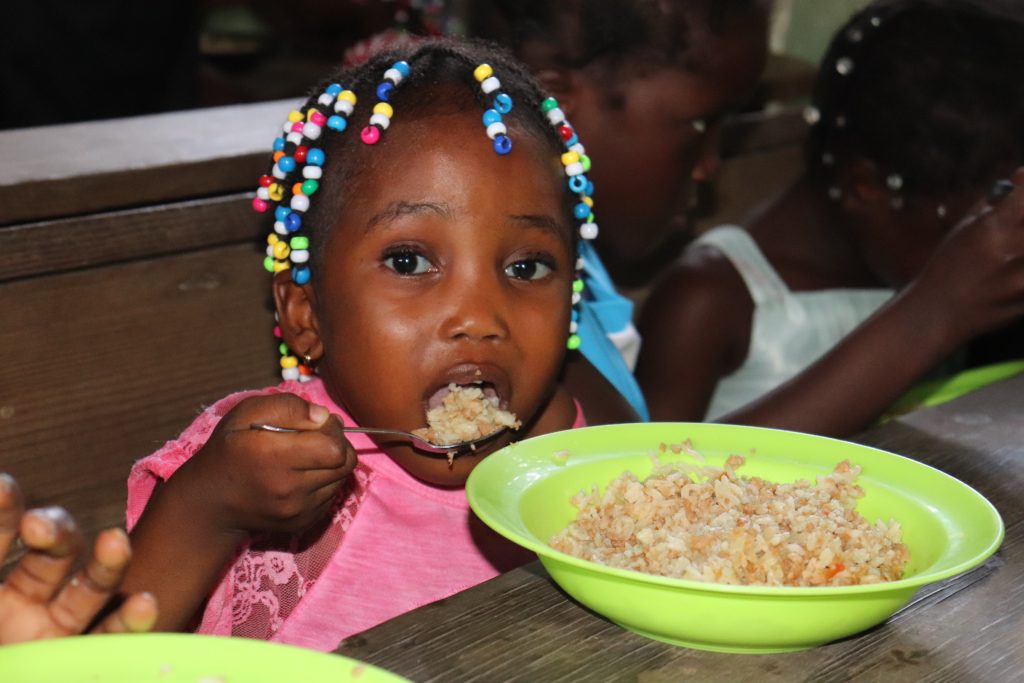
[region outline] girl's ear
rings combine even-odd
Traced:
[[[274,275],[272,289],[283,341],[299,356],[308,356],[313,360],[319,360],[323,354],[323,345],[319,331],[319,326],[315,311],[315,293],[311,284],[297,285],[293,282],[289,271],[282,271]]]

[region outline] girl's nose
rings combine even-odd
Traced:
[[[493,341],[508,338],[509,327],[504,308],[507,297],[498,282],[488,282],[489,278],[465,278],[452,283],[446,294],[450,301],[449,314],[444,322],[443,333],[448,339],[474,341]]]

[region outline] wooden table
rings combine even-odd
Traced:
[[[909,456],[943,470],[977,489],[997,507],[1007,528],[1004,543],[996,554],[972,572],[924,588],[885,624],[851,638],[801,652],[770,655],[721,654],[677,647],[650,640],[622,629],[574,602],[551,581],[538,561],[442,601],[425,606],[343,641],[335,652],[371,663],[417,681],[542,681],[546,682],[631,681],[654,683],[681,681],[982,681],[991,682],[1024,681],[1024,374],[937,407],[922,409],[861,435],[857,441]]]

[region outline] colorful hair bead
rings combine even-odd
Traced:
[[[501,86],[500,81],[493,73],[493,68],[486,63],[478,65],[472,73],[485,95],[493,95],[490,108],[483,113],[483,122],[486,133],[493,142],[493,149],[500,155],[507,155],[512,150],[512,142],[507,133],[507,128],[501,116],[510,112],[513,106],[512,98],[507,94],[499,91]]]
[[[568,185],[571,191],[578,195],[579,201],[573,208],[573,216],[580,221],[579,236],[584,240],[592,240],[598,236],[598,226],[594,219],[593,208],[593,184],[585,174],[590,171],[592,163],[571,124],[567,121],[555,98],[548,97],[541,102],[540,109],[550,123],[554,127],[566,150],[561,156],[560,160],[568,177]],[[577,276],[573,283],[572,292],[572,302],[573,308],[567,345],[570,350],[580,349],[581,340],[577,333],[579,315],[577,307],[583,296],[585,284],[580,272],[584,265],[582,258],[577,258],[576,266]]]
[[[311,281],[309,237],[299,234],[303,226],[303,214],[310,209],[310,198],[318,192],[326,157],[323,149],[308,145],[320,137],[325,129],[342,132],[347,128],[347,116],[354,110],[356,95],[339,84],[330,84],[304,112],[295,111],[289,113],[282,127],[285,136],[275,138],[273,144],[273,166],[270,173],[261,176],[253,203],[254,210],[265,212],[274,206],[273,230],[268,236],[264,267],[273,273],[289,270],[293,283],[304,286]],[[283,342],[281,348],[282,377],[287,380],[309,380],[313,370],[304,366]],[[281,333],[278,326],[274,334],[280,339]],[[398,70],[397,80],[404,75]]]
[[[382,132],[388,128],[393,114],[393,107],[388,103],[395,89],[409,76],[410,68],[406,61],[398,61],[385,71],[382,82],[378,85],[375,92],[379,101],[374,107],[367,126],[363,128],[360,134],[360,138],[364,144],[371,145],[375,144],[379,141]],[[354,94],[352,97],[354,105]]]

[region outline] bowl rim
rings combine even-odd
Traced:
[[[994,533],[987,546],[973,557],[938,571],[923,571],[910,577],[884,582],[846,586],[781,586],[728,584],[670,577],[605,565],[558,551],[546,543],[523,535],[499,525],[482,504],[474,481],[479,482],[484,475],[476,473],[497,467],[495,457],[510,458],[526,442],[534,443],[562,436],[566,432],[554,432],[530,438],[505,447],[483,459],[470,473],[465,489],[470,508],[489,527],[503,537],[536,553],[546,566],[545,560],[558,562],[596,573],[640,583],[655,584],[685,590],[755,596],[831,597],[914,589],[959,575],[980,566],[999,549],[1005,537],[1005,524],[995,506],[972,486],[929,464],[883,449],[853,441],[777,428],[719,423],[671,422],[650,422],[585,426],[568,432],[593,431],[627,428],[640,431],[653,426],[677,428],[706,427],[710,425],[728,430],[782,433],[804,438],[849,444],[886,457],[895,457],[909,462],[913,466],[927,469],[963,488],[995,526]],[[549,471],[574,465],[557,465],[539,460]],[[522,488],[525,493],[537,480]]]

